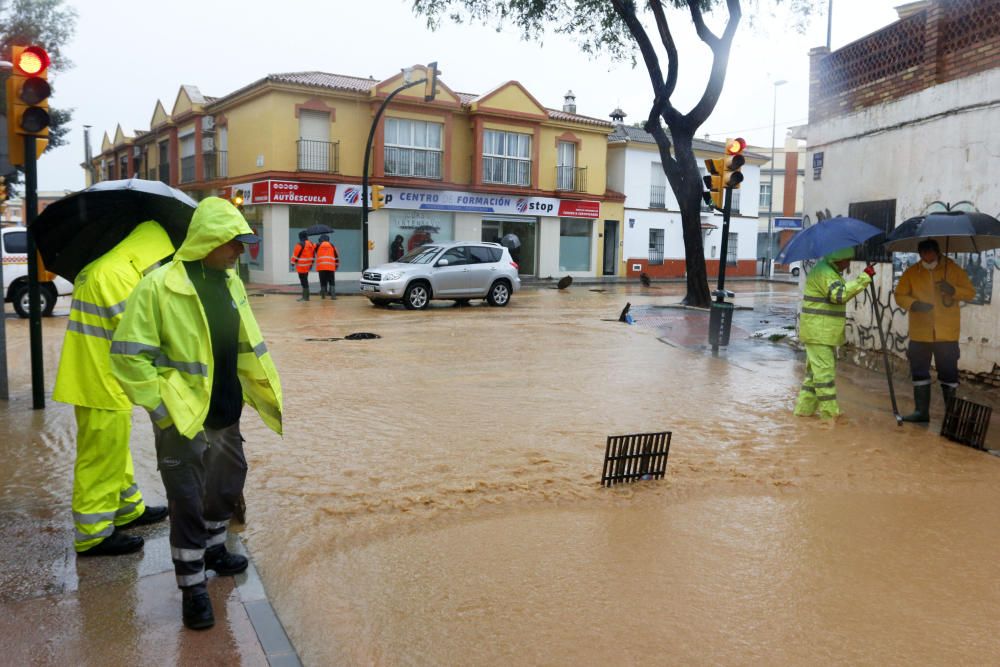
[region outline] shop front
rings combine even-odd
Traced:
[[[494,241],[508,247],[521,275],[528,277],[595,276],[600,273],[598,224],[602,202],[539,197],[385,187],[385,208],[369,212],[369,265],[374,266],[394,260],[414,248],[428,243],[458,241]],[[311,183],[273,179],[231,186],[222,192],[222,197],[242,196],[246,218],[262,238],[261,243],[248,247],[243,258],[251,282],[270,284],[295,284],[297,280],[289,260],[300,231],[322,224],[332,229],[331,238],[341,257],[338,279],[357,280],[362,269],[361,188],[358,184]]]

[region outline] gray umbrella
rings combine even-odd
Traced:
[[[510,249],[519,248],[521,247],[521,242],[518,236],[512,233],[509,233],[504,235],[501,239],[500,244]]]

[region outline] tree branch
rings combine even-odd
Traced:
[[[674,91],[678,76],[678,54],[663,8],[661,0],[649,0],[649,6],[654,16],[661,40],[666,50],[668,58],[668,72],[664,88],[664,94],[666,98],[670,97]]]
[[[700,39],[707,44],[714,50],[719,38],[706,26],[700,7],[699,0],[686,0],[689,7],[693,23],[695,24],[697,34]]]
[[[729,13],[729,20],[721,38],[716,37],[710,33],[712,42],[703,39],[713,51],[713,62],[711,72],[703,94],[696,106],[684,117],[695,129],[705,122],[716,106],[724,85],[728,64],[731,45],[742,15],[740,0],[726,0]],[[692,16],[696,11],[700,17],[700,10],[694,9],[698,0],[688,0],[689,5],[692,9]]]

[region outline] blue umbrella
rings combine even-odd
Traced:
[[[841,249],[859,245],[871,238],[885,232],[876,227],[857,219],[846,217],[836,217],[815,224],[797,233],[778,254],[777,261],[783,264],[802,260],[819,258]]]

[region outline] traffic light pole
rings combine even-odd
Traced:
[[[717,355],[719,347],[728,345],[730,334],[734,304],[724,301],[728,293],[724,289],[726,268],[728,257],[729,230],[732,201],[732,187],[724,187],[724,196],[722,239],[720,254],[717,288],[713,294],[717,300],[712,304],[710,314],[709,337],[713,355]]]
[[[26,208],[28,276],[29,284],[29,323],[32,385],[32,400],[34,409],[45,409],[44,389],[44,373],[42,347],[42,330],[38,276],[37,250],[31,225],[38,215],[36,149],[37,143],[36,136],[24,136],[25,204]]]
[[[370,128],[365,150],[362,178],[362,191],[361,195],[362,205],[362,269],[366,271],[369,267],[369,244],[368,223],[369,205],[368,192],[370,155],[375,132],[380,119],[389,102],[399,93],[414,86],[426,83],[427,79],[421,79],[404,85],[390,93],[382,103],[377,111]]]

